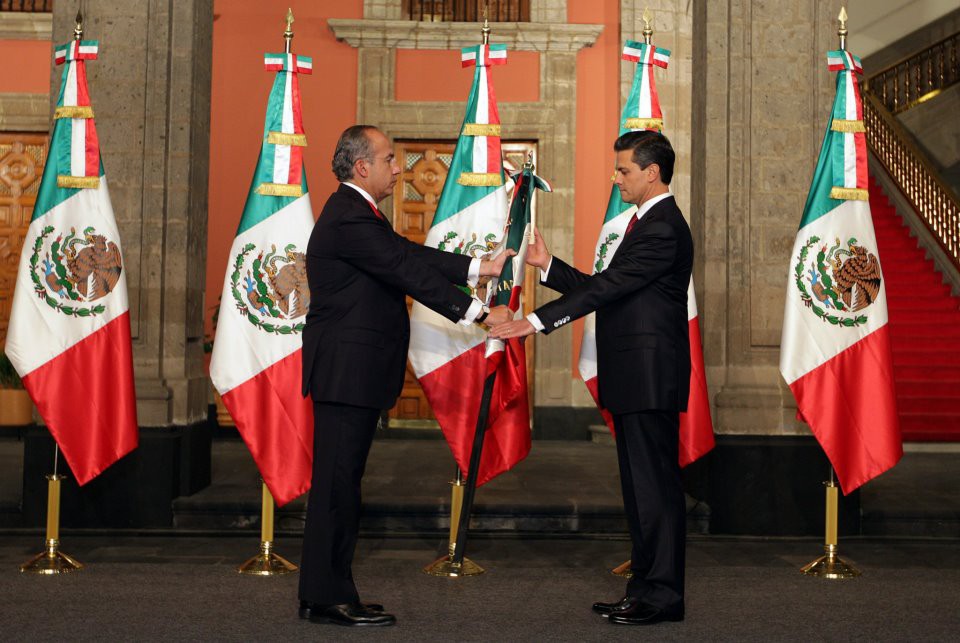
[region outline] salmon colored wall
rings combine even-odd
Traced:
[[[310,0],[291,0],[287,3],[266,3],[261,0],[214,0],[213,54],[206,296],[206,329],[210,331],[210,318],[222,289],[229,251],[239,220],[259,154],[267,99],[276,73],[263,70],[263,53],[282,52],[285,10],[290,4],[295,16],[292,52],[313,58],[313,74],[300,76],[304,127],[308,140],[305,156],[305,168],[315,214],[336,187],[336,181],[330,169],[332,152],[340,133],[355,121],[357,112],[357,50],[344,43],[337,42],[327,24],[327,18],[362,18],[362,0],[339,0],[335,3]]]
[[[442,101],[465,102],[471,87],[473,76],[473,68],[462,68],[460,60],[460,50],[398,50],[396,54],[396,71],[395,96],[397,101]],[[539,102],[540,68],[539,53],[526,51],[508,51],[507,65],[492,67],[492,78],[498,102]],[[508,127],[505,123],[504,132],[509,139]]]
[[[618,133],[620,105],[620,29],[618,0],[568,0],[568,22],[604,24],[604,29],[594,46],[578,51],[577,74],[577,119],[576,126],[574,263],[581,271],[591,272],[595,248],[610,192],[614,164],[613,143]],[[576,378],[583,322],[576,321],[573,330],[573,371]]]
[[[0,59],[7,62],[0,66],[0,93],[48,94],[50,90],[50,77],[53,53],[50,41],[34,40],[0,40]]]

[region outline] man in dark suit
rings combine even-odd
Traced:
[[[300,616],[312,621],[348,625],[392,625],[396,619],[379,605],[361,603],[350,570],[358,535],[361,499],[360,486],[368,454],[381,411],[393,407],[402,389],[409,338],[409,320],[404,296],[408,295],[456,323],[504,322],[511,312],[504,306],[490,310],[454,284],[468,285],[481,277],[499,275],[508,252],[493,260],[480,260],[418,245],[397,234],[375,204],[392,193],[399,171],[389,139],[375,127],[358,125],[348,128],[339,139],[331,165],[341,185],[327,200],[308,242],[306,265],[311,297],[303,338],[303,395],[311,394],[314,405],[314,452],[312,482],[308,500],[299,588]]]
[[[685,501],[678,462],[680,412],[686,410],[690,372],[687,308],[687,291],[694,254],[691,233],[668,187],[672,177],[675,156],[668,140],[658,132],[642,131],[623,134],[613,146],[617,154],[616,183],[625,202],[639,206],[606,270],[590,277],[549,254],[539,234],[528,249],[527,262],[541,269],[541,282],[563,296],[538,308],[526,318],[493,327],[490,336],[504,338],[550,332],[596,310],[597,365],[600,403],[613,414],[624,505],[632,540],[632,577],[620,602],[594,604],[593,609],[616,624],[647,624],[684,618]]]

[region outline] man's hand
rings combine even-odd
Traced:
[[[543,240],[538,230],[534,228],[535,240],[527,245],[526,263],[542,270],[546,270],[550,263],[551,257]]]
[[[484,322],[485,325],[493,327],[491,326],[501,325],[512,320],[514,313],[505,305],[499,305],[491,308]]]
[[[516,255],[516,251],[508,249],[491,259],[483,259],[481,262],[479,275],[482,277],[499,277],[503,269],[503,267],[507,259]]]
[[[489,337],[496,339],[506,339],[516,337],[522,337],[534,334],[536,330],[532,324],[526,318],[517,320],[505,322],[494,326],[489,333]]]

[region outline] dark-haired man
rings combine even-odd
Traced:
[[[613,414],[624,505],[632,540],[632,577],[620,602],[594,604],[593,609],[613,623],[636,625],[682,620],[684,613],[685,498],[682,488],[678,461],[680,412],[686,409],[689,388],[690,366],[687,312],[687,291],[693,259],[693,241],[688,227],[668,187],[672,177],[675,156],[668,140],[658,132],[642,131],[623,134],[615,143],[617,169],[615,181],[624,201],[638,206],[607,269],[591,277],[550,255],[538,233],[528,249],[527,262],[541,269],[541,282],[564,295],[536,309],[528,318],[495,326],[490,336],[504,338],[550,332],[596,310],[598,385],[601,404]]]
[[[508,252],[489,262],[414,244],[395,232],[375,204],[392,193],[399,171],[389,139],[375,127],[356,124],[344,131],[338,141],[331,166],[341,185],[328,199],[311,234],[307,249],[306,265],[311,297],[303,338],[303,395],[311,394],[314,405],[314,452],[311,491],[308,500],[299,586],[300,616],[317,622],[356,626],[392,625],[396,619],[379,605],[360,603],[351,568],[358,533],[361,501],[360,486],[368,454],[381,411],[393,407],[402,389],[409,338],[409,322],[405,300],[407,294],[455,323],[494,323],[506,320],[511,313],[504,305],[490,310],[455,285],[475,282],[479,277],[499,275]]]

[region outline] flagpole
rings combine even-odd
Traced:
[[[448,546],[448,553],[422,569],[428,575],[449,577],[454,576],[467,576],[478,575],[484,572],[483,568],[468,558],[464,558],[462,564],[455,568],[452,563],[456,545],[460,518],[462,510],[465,483],[460,468],[456,467],[455,479],[451,483],[451,507]]]
[[[651,45],[653,30],[651,26],[652,15],[649,12],[649,8],[645,7],[641,18],[644,23],[644,27],[642,31],[643,38],[646,45]],[[632,568],[632,560],[628,559],[610,571],[614,575],[628,579],[633,577]]]
[[[21,573],[33,573],[47,575],[53,575],[65,573],[82,569],[83,565],[70,556],[59,551],[59,522],[61,481],[66,477],[58,474],[58,464],[59,446],[55,444],[53,474],[46,476],[48,483],[48,494],[46,532],[46,549],[19,567]],[[78,26],[81,18],[78,13]]]

